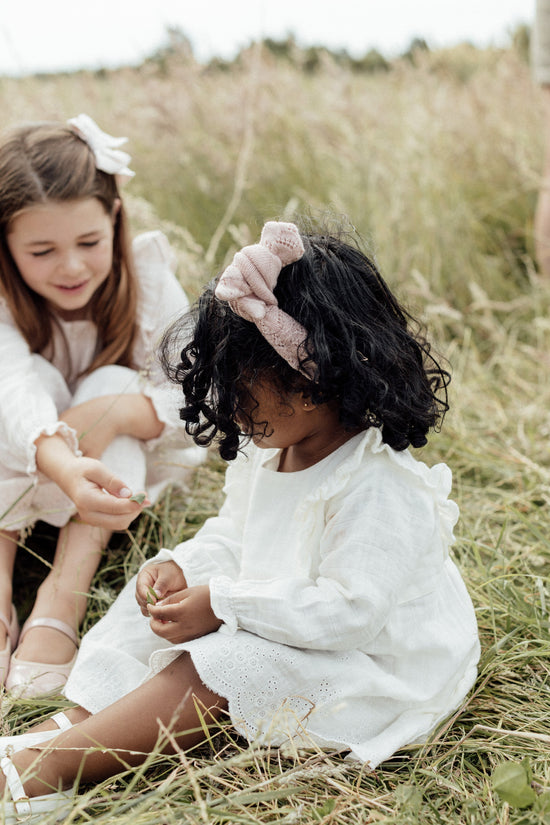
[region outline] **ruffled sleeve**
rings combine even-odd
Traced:
[[[171,322],[183,316],[189,309],[189,301],[175,274],[175,257],[166,237],[162,232],[153,231],[137,236],[133,241],[133,251],[140,289],[140,299],[138,307],[138,333],[134,349],[135,366],[141,371],[141,390],[153,403],[157,416],[165,425],[163,440],[174,431],[182,437],[183,427],[179,418],[179,408],[182,404],[181,389],[168,381],[162,370],[157,353],[162,335]],[[153,449],[159,440],[155,439],[146,442],[146,449]]]
[[[31,352],[25,340],[18,330],[4,301],[0,298],[0,392],[2,400],[0,407],[0,463],[14,471],[36,476],[36,439],[41,435],[60,434],[76,456],[80,454],[76,432],[58,419],[58,412],[53,397],[41,381],[36,369],[36,358]]]

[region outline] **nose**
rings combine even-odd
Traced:
[[[64,253],[59,263],[58,270],[59,274],[68,278],[75,279],[81,276],[84,270],[84,263],[77,250],[70,250]]]

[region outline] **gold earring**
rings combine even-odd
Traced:
[[[303,405],[304,409],[308,409],[309,408],[309,404],[307,401],[303,403]]]

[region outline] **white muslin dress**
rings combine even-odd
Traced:
[[[354,437],[318,464],[296,473],[277,473],[279,451],[251,446],[227,468],[226,498],[218,516],[207,521],[193,539],[158,554],[156,560],[174,560],[183,569],[188,585],[209,584],[213,611],[224,622],[218,631],[186,643],[173,645],[154,635],[135,603],[135,580],[130,581],[105,616],[84,637],[76,663],[65,689],[66,697],[94,713],[117,700],[165,667],[183,651],[188,651],[204,684],[227,700],[233,726],[249,739],[278,746],[292,739],[301,746],[314,745],[346,752],[373,768],[405,744],[422,741],[438,723],[458,707],[475,681],[479,647],[474,609],[460,574],[448,554],[459,509],[448,498],[452,473],[444,463],[430,469],[407,452],[396,452],[382,442],[379,429],[371,429]]]
[[[78,377],[91,363],[97,351],[97,327],[89,320],[66,321],[59,319],[59,328],[54,331],[54,345],[51,353],[33,354],[18,329],[4,300],[0,301],[0,530],[19,530],[30,527],[40,519],[60,528],[76,512],[72,501],[52,482],[36,470],[34,441],[42,434],[60,433],[75,453],[79,456],[77,432],[58,420],[59,414],[70,407],[89,399],[108,394],[142,393],[151,398],[158,417],[166,425],[159,439],[143,442],[124,435],[116,438],[102,456],[102,461],[134,491],[147,489],[153,502],[168,482],[184,482],[190,470],[204,459],[205,451],[195,446],[186,435],[178,413],[182,400],[181,390],[167,381],[156,358],[156,350],[163,330],[172,319],[188,310],[188,300],[174,273],[174,257],[166,238],[160,231],[141,234],[134,240],[133,249],[139,292],[137,317],[138,329],[133,351],[134,369],[113,365],[102,367],[82,379]]]

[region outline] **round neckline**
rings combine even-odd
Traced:
[[[271,455],[267,455],[261,462],[261,467],[269,472],[279,476],[289,476],[296,477],[309,472],[314,472],[333,461],[337,455],[341,458],[342,452],[346,457],[353,453],[359,440],[365,435],[363,430],[350,438],[322,459],[306,468],[289,472],[280,472],[278,468],[280,461],[282,449],[270,449]],[[276,461],[276,466],[268,466],[275,464]]]
[[[90,318],[82,319],[78,319],[70,320],[64,319],[58,315],[55,315],[56,319],[61,326],[69,326],[76,325],[89,324],[93,325],[94,323]]]

